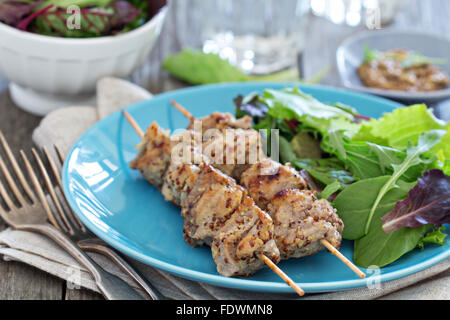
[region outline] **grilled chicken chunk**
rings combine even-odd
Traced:
[[[343,230],[343,223],[338,217],[334,208],[324,199],[318,200],[314,191],[293,189],[288,189],[282,191],[274,196],[268,207],[268,213],[272,216],[275,226],[275,240],[280,251],[281,259],[285,259],[293,257],[297,258],[314,254],[323,249],[320,240],[325,239],[329,241],[334,247],[339,248],[342,239],[341,234]]]
[[[264,263],[258,257],[258,253],[262,253],[271,259],[274,263],[278,263],[280,259],[279,252],[273,237],[274,227],[269,216],[255,205],[254,201],[250,198],[246,197],[233,215],[217,233],[211,244],[212,253],[220,274],[227,276],[248,276],[263,267]]]
[[[266,159],[253,165],[242,174],[240,182],[248,190],[251,197],[255,200],[256,204],[264,210],[275,195],[286,189],[306,189],[307,185],[304,179],[289,165],[283,165],[270,159]]]
[[[212,114],[202,118],[196,119],[196,123],[201,123],[202,127],[202,133],[210,129],[217,129],[219,130],[231,128],[238,129],[238,128],[243,129],[252,129],[252,119],[248,116],[238,119],[235,118],[232,114],[228,113],[213,112]],[[191,123],[187,129],[192,131],[195,127],[195,124]]]
[[[245,190],[229,177],[208,165],[202,165],[199,170],[198,177],[195,182],[191,187],[186,198],[181,202],[182,210],[181,214],[184,219],[184,233],[186,241],[192,245],[209,244],[214,236],[241,204],[243,197],[247,196]]]
[[[253,130],[245,130],[241,129],[229,130],[225,129],[203,134],[202,152],[215,167],[227,175],[235,179],[240,179],[242,173],[246,170],[253,164],[267,158],[261,147],[261,139],[259,133]]]
[[[147,181],[159,188],[161,188],[164,182],[163,177],[167,169],[170,162],[171,152],[171,145],[169,135],[168,137],[169,132],[162,129],[154,121],[148,128],[146,132],[142,143],[140,144],[141,148],[135,160],[131,161],[130,167],[134,169],[138,169]]]

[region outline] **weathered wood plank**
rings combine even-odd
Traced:
[[[99,294],[95,292],[89,290],[81,289],[66,289],[65,295],[64,296],[64,300],[104,300],[104,298]]]
[[[58,300],[62,299],[63,291],[62,280],[30,266],[17,262],[6,262],[2,260],[0,263],[0,300]]]

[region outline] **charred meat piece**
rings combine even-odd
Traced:
[[[240,205],[242,200],[246,195],[245,190],[229,177],[208,165],[201,165],[198,173],[198,177],[189,191],[187,196],[181,203],[182,210],[181,214],[184,219],[184,235],[187,242],[192,245],[209,244],[215,234],[225,223]]]
[[[229,128],[252,129],[252,120],[248,115],[240,119],[236,119],[232,114],[228,113],[213,112],[212,114],[202,118],[196,119],[196,123],[201,123],[202,127],[202,133],[210,129],[216,129],[220,130]],[[194,129],[195,123],[189,125],[188,130]]]
[[[260,136],[257,131],[251,130],[236,129],[234,130],[219,130],[209,133],[207,132],[203,135],[202,152],[210,161],[212,165],[227,175],[235,179],[240,179],[242,173],[246,170],[253,164],[267,158],[262,149]]]
[[[147,181],[161,189],[164,181],[163,178],[171,159],[171,144],[168,132],[160,128],[155,122],[148,127],[143,140],[141,144],[140,143],[141,148],[135,160],[130,163],[131,168],[139,170]]]
[[[274,226],[269,216],[255,205],[254,201],[250,198],[246,197],[240,206],[226,223],[216,234],[211,244],[212,253],[219,273],[226,276],[247,276],[252,274],[263,267],[264,263],[257,257],[261,253],[265,255],[275,263],[280,261],[279,251],[273,238]]]
[[[295,170],[289,165],[283,165],[270,159],[266,159],[253,165],[243,173],[240,182],[248,191],[251,197],[255,200],[256,204],[264,210],[268,205],[274,196],[284,190],[289,189],[306,189],[307,185],[305,181],[296,170]]]
[[[182,201],[185,199],[191,190],[197,179],[200,171],[199,167],[197,165],[185,164],[183,163],[179,164],[171,163],[166,173],[163,186],[161,191],[166,201],[173,202],[175,205],[180,206]]]
[[[342,239],[341,234],[343,230],[343,224],[336,214],[336,212],[326,200],[318,200],[314,191],[293,189],[288,189],[281,192],[274,197],[268,207],[268,213],[272,216],[275,226],[275,240],[280,251],[281,259],[285,259],[293,257],[297,258],[314,254],[323,249],[320,239],[325,239],[331,243],[334,247],[339,248]]]

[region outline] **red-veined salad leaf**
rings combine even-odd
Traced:
[[[119,0],[111,3],[104,7],[94,7],[82,8],[80,11],[80,28],[73,28],[71,29],[67,27],[67,21],[72,15],[66,12],[66,8],[57,8],[53,10],[49,10],[39,15],[35,20],[33,25],[30,29],[30,31],[41,34],[53,36],[76,37],[88,37],[103,36],[120,32],[127,24],[132,22],[140,15],[140,11],[132,4],[126,1]]]
[[[125,0],[48,0],[44,1],[22,0],[0,0],[0,21],[24,31],[28,31],[44,35],[67,37],[90,37],[112,35],[122,32],[127,32],[140,26],[153,16],[160,8],[166,4],[166,0],[155,1]],[[71,6],[75,6],[79,8],[79,16],[75,16],[76,11],[67,11]],[[67,23],[70,18],[72,26],[79,22],[79,26],[72,28]]]
[[[442,226],[443,224],[450,223],[450,177],[445,175],[441,170],[433,169],[425,173],[419,178],[416,186],[408,192],[408,198],[398,202],[393,210],[383,217],[383,230],[387,233],[393,232],[401,227],[408,227],[415,228],[427,224],[431,224],[437,226]]]
[[[33,9],[40,5],[43,1],[30,2],[32,3],[22,1],[12,0],[0,0],[0,21],[7,24],[15,27],[24,17],[32,13]]]
[[[417,146],[412,146],[410,145],[406,151],[406,157],[402,163],[391,165],[394,169],[392,176],[380,190],[376,199],[372,206],[365,229],[366,234],[369,232],[371,221],[379,203],[389,190],[395,188],[396,184],[406,171],[410,168],[421,163],[431,162],[427,159],[423,159],[422,155],[427,152],[433,147],[438,144],[446,132],[443,130],[431,130],[428,132],[424,133],[419,136]]]

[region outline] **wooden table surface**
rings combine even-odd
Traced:
[[[161,69],[161,62],[167,54],[176,53],[185,46],[193,46],[198,45],[198,40],[195,34],[189,32],[193,23],[201,23],[194,20],[193,8],[186,7],[189,1],[181,0],[171,0],[170,9],[162,32],[146,64],[131,77],[133,81],[155,93],[163,92],[186,86],[184,84],[171,78],[166,72]],[[0,259],[0,299],[52,299],[56,300],[89,299],[102,299],[101,295],[85,290],[73,290],[67,288],[65,282],[30,266],[15,262],[7,262]],[[308,78],[314,75],[327,65],[332,67],[322,83],[336,86],[340,85],[335,63],[335,52],[340,43],[347,37],[365,28],[335,25],[325,19],[314,17],[308,28],[304,58],[304,77]],[[450,0],[406,0],[406,5],[397,16],[395,22],[385,28],[392,29],[404,29],[431,32],[450,37]],[[32,147],[31,134],[42,118],[28,114],[15,106],[11,100],[7,88],[7,81],[0,78],[0,129],[12,145],[13,151],[17,154],[20,149],[28,149]],[[450,120],[450,100],[433,107],[438,110],[438,115],[445,120]],[[0,219],[0,230],[6,227]]]

